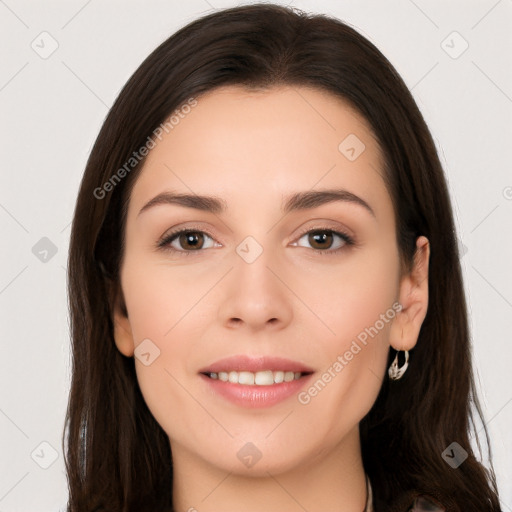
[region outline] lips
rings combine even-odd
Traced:
[[[264,356],[262,357],[251,357],[244,355],[237,355],[219,360],[199,370],[199,373],[205,374],[234,371],[239,372],[243,371],[256,373],[256,372],[269,370],[307,374],[312,373],[313,369],[299,362],[284,358]]]
[[[238,355],[219,360],[199,370],[199,376],[209,392],[241,408],[268,408],[290,399],[303,388],[313,377],[314,370],[303,363],[284,358],[267,356],[253,357],[245,355]],[[273,374],[273,379],[266,378]],[[288,379],[293,375],[293,380]]]

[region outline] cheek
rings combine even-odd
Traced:
[[[163,264],[150,264],[142,259],[133,258],[126,262],[123,285],[125,292],[126,305],[130,316],[130,323],[135,343],[139,343],[146,338],[154,339],[157,344],[168,346],[178,334],[183,325],[187,324],[187,335],[194,336],[190,329],[197,325],[198,313],[202,305],[202,298],[216,281],[206,274],[196,275],[184,267],[172,268]]]
[[[145,401],[153,416],[166,432],[186,436],[187,426],[194,417],[200,417],[203,412],[187,392],[189,375],[197,365],[197,349],[194,345],[194,340],[199,339],[205,327],[204,303],[201,299],[216,281],[212,278],[193,276],[183,269],[171,269],[163,265],[151,265],[132,256],[125,261],[122,283],[135,347],[135,362],[138,383]],[[175,418],[178,409],[185,419],[177,422]],[[149,357],[137,357],[141,354],[149,353]],[[144,359],[149,359],[150,364],[144,364]]]
[[[325,364],[319,377],[306,391],[302,402],[312,409],[312,414],[328,416],[332,429],[342,428],[343,422],[333,411],[343,411],[343,415],[359,421],[374,403],[386,374],[386,366],[389,349],[389,332],[397,313],[398,281],[397,256],[392,247],[388,253],[382,250],[354,255],[346,265],[340,265],[335,272],[315,274],[315,288],[310,288],[307,294],[305,285],[301,292],[309,304],[315,304],[311,309],[318,312],[322,322],[316,322],[323,335],[316,337],[315,352],[320,354]]]
[[[393,246],[387,250],[381,247],[371,251],[353,251],[338,265],[328,266],[318,266],[296,281],[297,285],[295,289],[321,321],[317,324],[323,331],[326,349],[332,354],[333,349],[342,350],[348,342],[375,324],[387,312],[389,317],[394,318],[395,313],[392,306],[397,299],[399,290],[399,274],[397,254]],[[378,331],[382,330],[382,337],[386,337],[389,326],[389,322],[383,327],[379,321]]]

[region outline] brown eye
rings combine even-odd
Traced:
[[[186,232],[182,232],[177,238],[182,248],[186,249],[189,248],[193,250],[197,250],[202,248],[204,241],[203,233],[195,231],[190,231]]]
[[[316,249],[328,249],[332,246],[333,236],[332,232],[328,231],[313,231],[308,234],[308,240],[312,247]]]
[[[323,229],[317,229],[311,230],[303,234],[299,239],[299,241],[307,238],[307,244],[309,244],[311,248],[319,254],[333,254],[344,249],[345,248],[354,244],[353,239],[349,236],[347,234],[329,229],[321,228]],[[339,241],[338,240],[337,246],[335,240],[337,237]],[[302,247],[306,246],[298,244]]]
[[[176,253],[181,253],[186,256],[189,253],[213,247],[214,243],[213,238],[204,232],[199,230],[186,229],[173,232],[163,238],[158,244],[159,247],[165,250]]]

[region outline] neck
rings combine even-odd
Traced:
[[[173,459],[173,505],[175,512],[217,512],[221,510],[225,512],[261,512],[261,510],[295,512],[326,512],[324,511],[364,512],[367,497],[365,472],[362,464],[358,426],[337,445],[321,453],[313,454],[306,460],[302,460],[290,469],[284,471],[274,467],[263,467],[263,459],[256,464],[261,464],[257,477],[247,472],[243,474],[229,468],[223,469],[204,460],[181,445],[171,443]]]

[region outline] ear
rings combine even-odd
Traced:
[[[430,250],[429,240],[423,236],[419,236],[416,241],[416,251],[414,257],[413,267],[410,272],[401,279],[400,288],[400,304],[403,306],[393,322],[390,333],[390,345],[398,351],[403,350],[410,350],[416,345],[421,327],[427,312],[428,306],[428,273]]]
[[[115,343],[119,351],[124,355],[128,357],[133,357],[135,348],[130,321],[129,320],[123,294],[120,284],[115,294],[113,313],[114,335]]]

